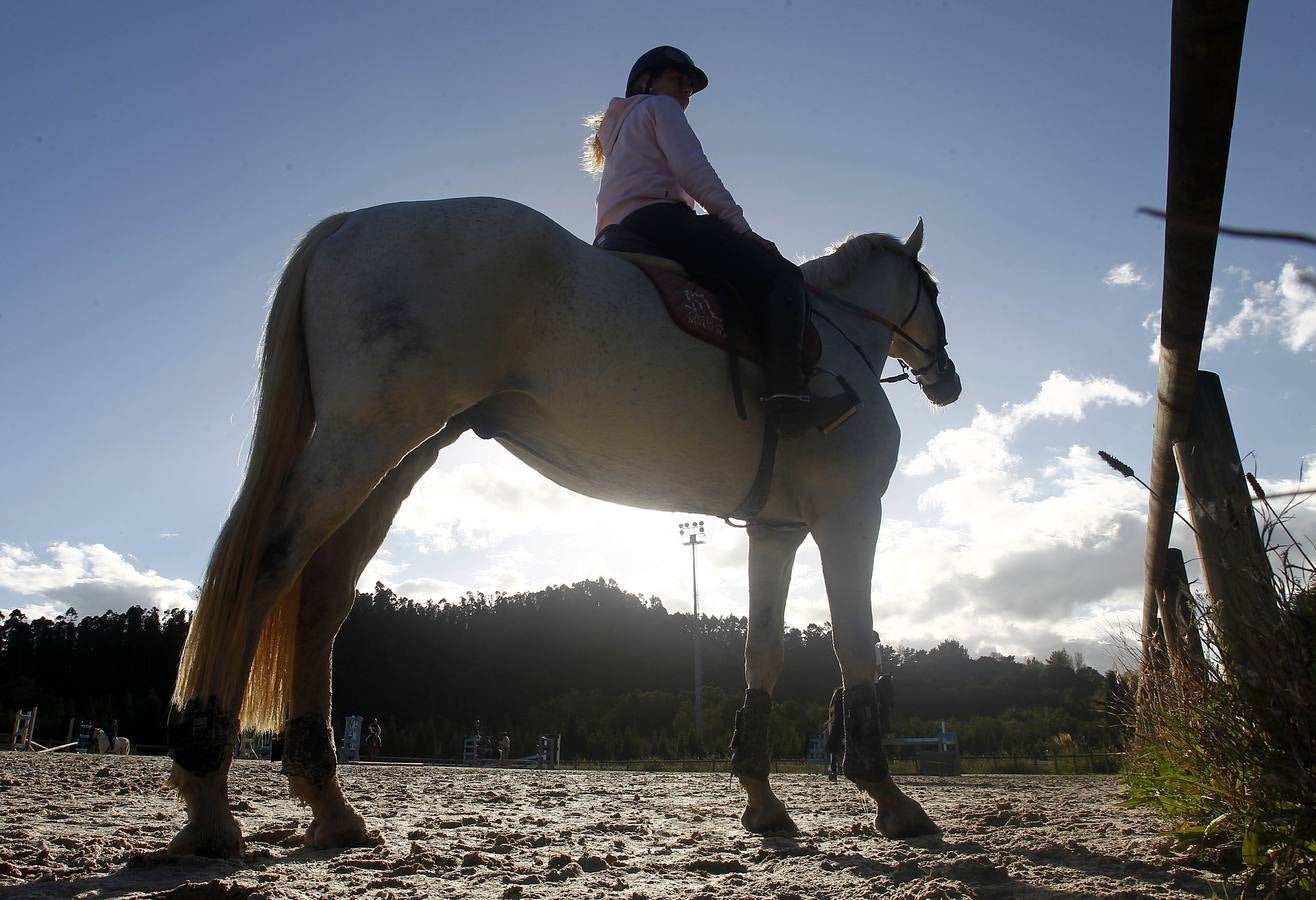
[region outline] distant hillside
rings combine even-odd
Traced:
[[[333,672],[335,726],[341,728],[343,714],[377,716],[383,724],[386,754],[455,757],[477,718],[486,733],[510,731],[515,754],[529,753],[540,733],[561,733],[565,758],[724,756],[743,684],[744,617],[701,617],[706,734],[703,748],[694,745],[691,615],[667,612],[658,598],[630,594],[611,581],[597,580],[514,595],[468,594],[455,602],[422,603],[397,596],[381,584],[373,594],[360,593],[336,641]],[[63,738],[70,716],[106,726],[112,717],[137,746],[163,744],[166,707],[189,618],[183,613],[133,609],[82,619],[72,610],[57,619],[29,621],[16,610],[0,626],[0,720],[7,729],[16,709],[39,706],[38,739],[47,744]],[[940,719],[959,730],[965,753],[1037,752],[1058,732],[1068,732],[1085,749],[1107,749],[1118,737],[1102,707],[1116,683],[1059,650],[1044,662],[1000,657],[971,658],[960,644],[950,640],[929,651],[882,647],[886,670],[896,678],[896,733],[934,734]],[[828,699],[839,678],[827,626],[786,632],[786,669],[777,687],[772,740],[776,755],[802,757],[809,734],[821,731]]]

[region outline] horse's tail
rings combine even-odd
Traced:
[[[255,421],[246,472],[237,498],[215,544],[201,587],[197,606],[182,653],[172,701],[179,709],[193,699],[205,705],[212,697],[222,710],[231,713],[241,700],[239,717],[243,726],[271,732],[284,727],[290,688],[301,582],[300,576],[269,613],[252,605],[253,589],[276,500],[293,466],[303,451],[315,424],[301,315],[304,279],[315,248],[341,226],[350,213],[340,213],[327,218],[311,229],[292,253],[272,296],[263,342]],[[257,628],[261,635],[248,672],[244,672],[243,651]],[[245,696],[238,696],[243,674],[247,675]]]

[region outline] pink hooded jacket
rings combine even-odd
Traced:
[[[630,212],[657,202],[682,202],[692,206],[695,202],[742,235],[751,231],[742,211],[711,166],[677,99],[661,95],[638,95],[610,100],[598,135],[606,160],[597,201],[596,235],[607,226],[621,222]]]

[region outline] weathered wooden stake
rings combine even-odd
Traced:
[[[1159,616],[1172,662],[1175,667],[1193,672],[1201,672],[1205,665],[1205,656],[1193,607],[1192,598],[1183,553],[1177,548],[1169,548],[1161,585],[1158,591]]]
[[[1262,677],[1273,652],[1273,640],[1280,630],[1280,616],[1269,563],[1255,520],[1219,376],[1203,370],[1198,374],[1188,435],[1175,445],[1175,453],[1198,542],[1199,552],[1225,667],[1250,688],[1260,688],[1265,682]]]

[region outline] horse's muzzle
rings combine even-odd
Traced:
[[[953,403],[961,396],[961,378],[951,363],[949,372],[934,382],[921,381],[920,386],[926,398],[935,406],[944,406]]]

